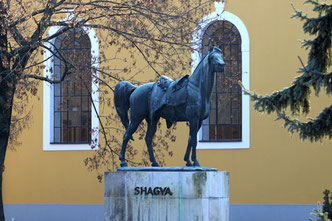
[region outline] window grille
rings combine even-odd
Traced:
[[[60,57],[62,56],[69,64],[71,74],[67,75],[65,79],[62,83],[54,85],[54,138],[53,143],[60,143],[65,144],[76,143],[89,143],[91,139],[91,65],[91,43],[88,35],[79,29],[74,29],[59,36],[55,41],[55,52]],[[64,68],[64,61],[56,56],[54,58],[54,77],[59,80],[63,74]]]
[[[207,28],[203,36],[202,45],[202,52],[203,57],[207,54],[211,46],[218,46],[221,48],[224,57],[225,65],[224,73],[217,73],[214,88],[212,95],[211,110],[209,118],[203,121],[202,126],[202,141],[223,142],[238,142],[242,141],[242,90],[238,83],[240,79],[241,81],[242,71],[241,37],[239,32],[233,24],[227,21],[215,21]]]

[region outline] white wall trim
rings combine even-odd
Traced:
[[[216,2],[215,7],[216,7],[216,11],[208,15],[201,20],[195,29],[193,33],[192,47],[193,51],[191,55],[192,60],[192,64],[191,69],[193,74],[193,72],[201,59],[202,59],[202,55],[200,54],[203,36],[206,29],[214,22],[219,20],[223,21],[224,20],[228,21],[234,25],[238,29],[241,36],[242,44],[241,43],[242,59],[242,81],[243,85],[246,89],[250,89],[250,46],[249,35],[246,27],[240,18],[231,13],[224,10],[224,3]],[[248,96],[242,93],[242,142],[200,142],[202,135],[202,128],[198,133],[198,138],[197,149],[246,149],[250,147],[250,101]]]
[[[56,151],[79,150],[92,150],[91,145],[87,144],[51,144],[53,139],[54,121],[54,117],[52,113],[53,108],[54,91],[54,87],[48,82],[44,81],[43,88],[43,151]],[[92,86],[92,99],[96,109],[96,111],[91,103],[91,140],[96,144],[99,144],[99,120],[97,116],[97,112],[99,115],[99,84],[96,80],[99,76],[98,71],[95,74],[93,71]],[[91,55],[92,59],[91,62],[93,69],[98,70],[99,64],[99,41],[96,33],[93,28],[88,28],[84,27],[83,29],[89,37],[91,44]],[[52,60],[52,54],[49,50],[44,50],[44,60],[46,60],[45,65],[44,72],[44,76],[50,78],[50,69],[53,68],[54,70],[54,63]],[[52,26],[48,32],[48,37],[58,32],[62,28],[59,26]],[[44,44],[49,48],[54,49],[52,45],[56,41],[52,38],[51,43],[47,42]],[[94,150],[98,149],[98,145],[97,146]],[[68,16],[66,20],[71,17]]]

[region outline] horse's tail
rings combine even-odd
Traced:
[[[126,129],[128,128],[129,124],[128,111],[130,107],[130,96],[137,87],[126,81],[120,81],[116,86],[114,92],[114,102],[116,109],[117,112],[120,118],[122,123]]]

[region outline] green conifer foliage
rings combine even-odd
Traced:
[[[326,190],[323,192],[324,196],[323,209],[323,213],[327,213],[328,214],[328,218],[331,219],[332,219],[332,204],[331,199],[332,201],[332,196],[330,196],[330,191],[328,190]]]
[[[255,101],[254,106],[255,110],[269,114],[274,112],[278,115],[278,119],[282,119],[286,128],[292,133],[298,133],[302,140],[318,141],[327,138],[332,139],[332,105],[323,109],[319,115],[314,119],[303,122],[292,117],[301,114],[308,114],[310,111],[310,96],[312,89],[317,96],[323,88],[327,95],[332,95],[332,72],[328,73],[328,69],[332,63],[331,55],[332,23],[332,5],[319,2],[319,0],[308,0],[303,3],[313,5],[313,11],[317,13],[317,17],[310,18],[301,11],[294,9],[295,13],[291,18],[299,18],[304,22],[303,27],[303,31],[313,37],[313,39],[302,41],[302,46],[309,51],[308,56],[308,63],[305,65],[299,57],[302,65],[299,69],[300,76],[297,77],[290,87],[275,92],[269,95],[260,95],[250,91],[244,90],[246,94],[250,95],[251,99]],[[289,108],[292,116],[287,115],[285,112]]]

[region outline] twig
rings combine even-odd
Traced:
[[[300,57],[299,55],[298,58],[302,66],[307,73],[308,71],[305,66],[301,58]]]

